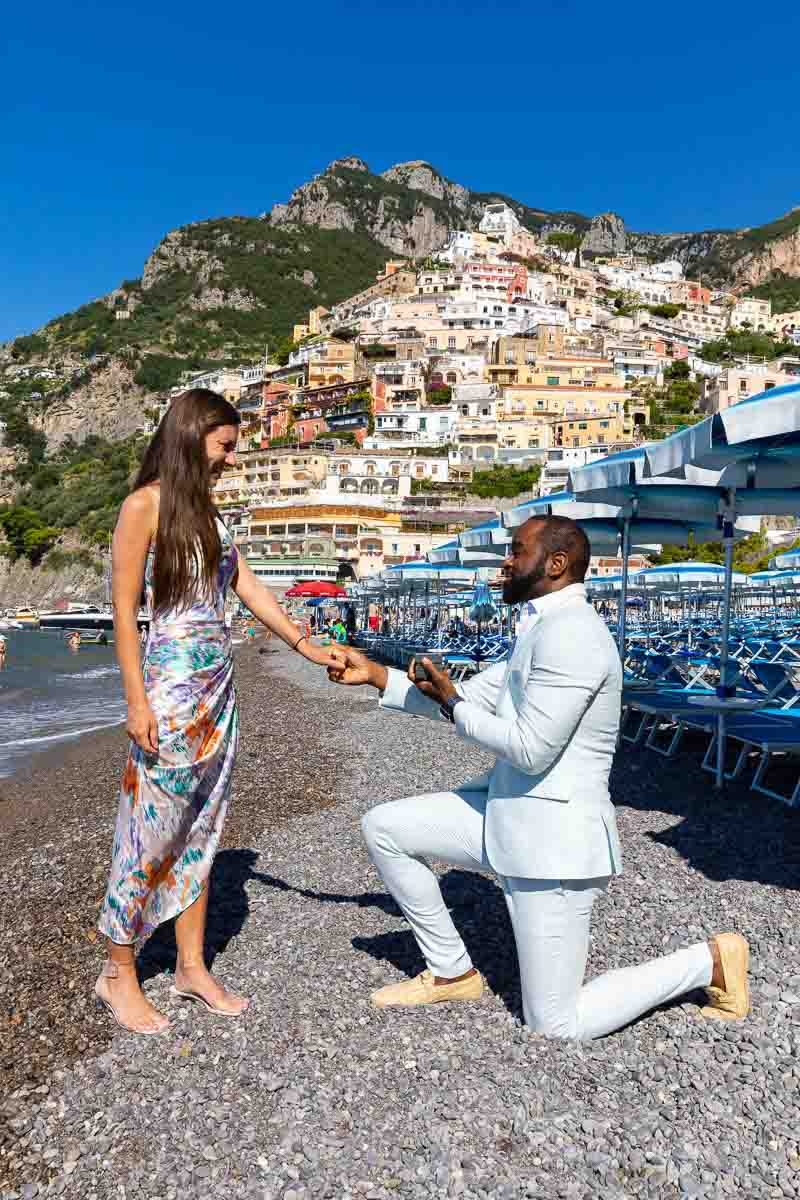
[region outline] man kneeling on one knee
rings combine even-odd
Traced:
[[[509,657],[458,686],[423,657],[427,680],[416,683],[413,661],[408,675],[379,665],[351,648],[337,647],[338,669],[328,669],[331,679],[344,685],[369,684],[379,689],[382,709],[451,722],[457,735],[496,755],[491,772],[453,789],[382,804],[364,816],[363,830],[369,853],[387,887],[408,920],[428,968],[416,978],[385,987],[372,996],[377,1007],[478,999],[485,987],[443,902],[437,878],[424,860],[437,859],[471,870],[494,870],[503,889],[517,945],[525,1023],[547,1036],[590,1039],[605,1035],[651,1009],[696,988],[707,988],[710,1005],[702,1013],[720,1019],[740,1019],[748,1014],[748,945],[738,934],[726,933],[646,963],[608,972],[584,984],[592,907],[622,866],[615,814],[607,789],[620,721],[622,672],[618,651],[604,622],[588,601],[583,582],[590,558],[589,542],[578,525],[565,517],[533,517],[514,531],[511,552],[505,563],[504,602],[521,605],[516,638]]]

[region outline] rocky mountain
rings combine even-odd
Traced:
[[[388,255],[420,258],[439,250],[451,228],[476,228],[487,203],[504,202],[513,209],[524,228],[544,238],[556,232],[578,236],[584,260],[626,251],[681,260],[688,272],[708,282],[768,294],[774,283],[785,308],[795,305],[794,279],[800,279],[800,209],[757,229],[661,234],[629,230],[618,213],[609,212],[590,217],[570,210],[545,211],[499,193],[478,192],[446,178],[432,164],[416,159],[375,174],[364,160],[353,156],[339,159],[259,217],[224,217],[198,222],[169,232],[145,262],[140,278],[124,281],[110,293],[48,323],[45,327],[0,349],[0,420],[23,415],[21,444],[26,448],[42,433],[51,448],[70,436],[79,441],[92,433],[111,439],[130,434],[152,395],[173,386],[185,369],[201,369],[213,363],[256,361],[267,347],[285,346],[292,327],[315,305],[330,307],[370,283]],[[54,370],[54,382],[6,387],[6,381],[21,365]]]
[[[264,217],[273,227],[302,226],[363,231],[394,254],[415,257],[425,256],[441,248],[451,228],[476,228],[488,203],[504,202],[513,209],[524,226],[534,232],[582,231],[590,229],[589,219],[574,212],[550,213],[529,207],[500,193],[479,193],[446,179],[429,163],[419,160],[395,165],[379,175],[373,174],[363,159],[348,157],[334,162],[320,175],[296,189],[285,204],[276,204]]]
[[[373,174],[364,160],[352,156],[335,161],[324,172],[296,189],[285,204],[276,204],[264,217],[274,227],[306,226],[363,231],[394,254],[418,257],[437,251],[451,227],[476,228],[486,204],[503,201],[514,210],[523,227],[546,238],[549,233],[564,232],[579,235],[584,259],[627,252],[680,260],[689,273],[702,275],[710,284],[743,288],[768,281],[777,273],[800,276],[800,210],[794,210],[777,221],[755,229],[706,231],[665,234],[630,231],[621,216],[611,211],[591,218],[573,211],[550,212],[526,205],[501,193],[480,193],[447,179],[429,163],[419,160],[395,165],[379,175]]]

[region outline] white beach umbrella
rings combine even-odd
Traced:
[[[630,575],[630,580],[638,586],[672,587],[683,584],[712,584],[718,586],[723,586],[725,575],[725,565],[699,562],[682,562],[684,563],[665,564],[643,569]],[[744,585],[749,577],[744,573],[734,572],[732,578],[734,585]]]

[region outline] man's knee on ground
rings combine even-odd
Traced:
[[[552,1011],[544,1011],[530,1014],[525,1012],[525,1022],[531,1030],[550,1040],[564,1040],[576,1038],[575,1022],[571,1014]]]
[[[392,823],[390,815],[391,803],[386,803],[377,806],[365,814],[361,820],[361,829],[363,838],[370,849],[381,843],[387,834],[391,833]]]

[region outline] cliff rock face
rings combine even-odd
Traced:
[[[142,289],[147,291],[169,274],[176,270],[188,272],[194,275],[200,284],[208,284],[212,276],[223,269],[223,263],[207,251],[194,246],[185,238],[182,230],[178,229],[168,233],[156,249],[145,262],[141,282]]]
[[[733,269],[736,283],[748,287],[762,283],[771,277],[774,271],[790,276],[800,276],[800,228],[785,237],[765,244],[760,250],[746,254],[737,260]]]
[[[598,255],[612,255],[626,252],[627,246],[627,236],[624,221],[616,214],[608,211],[593,218],[589,229],[584,236],[581,243],[581,254]]]
[[[121,359],[110,359],[86,382],[70,393],[65,399],[54,402],[37,421],[47,437],[51,448],[59,446],[69,435],[77,442],[81,442],[92,433],[114,441],[129,436],[141,428],[147,392],[134,383],[130,367]]]
[[[442,200],[446,200],[459,209],[467,216],[471,208],[471,194],[466,187],[445,179],[428,163],[421,160],[415,160],[393,166],[381,174],[383,179],[399,184],[412,190],[419,191]]]
[[[26,560],[18,560],[13,563],[4,558],[0,558],[0,608],[28,605],[41,609],[50,608],[59,601],[66,598],[74,601],[99,604],[105,600],[105,584],[102,576],[90,569],[80,566],[71,566],[58,571],[50,570],[43,566],[32,568]]]
[[[296,189],[287,203],[274,205],[267,218],[274,227],[309,225],[324,229],[343,229],[365,233],[395,254],[423,256],[441,247],[454,223],[466,216],[469,210],[469,191],[444,179],[430,165],[420,161],[397,165],[380,176],[373,175],[364,160],[347,158],[332,163],[323,174]]]
[[[234,288],[229,290],[213,287],[204,287],[200,293],[192,296],[189,302],[191,309],[195,311],[207,311],[227,307],[234,308],[240,311],[252,311],[259,307],[258,301],[243,288]]]

